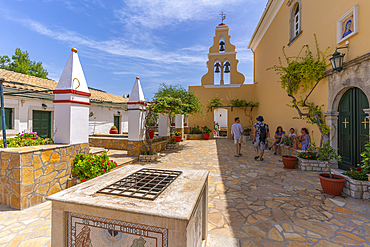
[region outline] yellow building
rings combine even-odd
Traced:
[[[225,24],[221,23],[216,28],[213,40],[213,44],[209,49],[207,66],[209,71],[201,78],[201,86],[190,86],[189,90],[195,93],[199,98],[202,104],[206,107],[212,99],[216,97],[222,101],[222,106],[217,108],[206,109],[204,119],[189,116],[189,126],[191,127],[195,125],[213,127],[213,121],[218,122],[221,128],[225,130],[226,136],[231,137],[230,131],[231,126],[234,122],[234,117],[241,117],[241,123],[245,128],[250,127],[249,120],[250,108],[246,112],[242,109],[237,107],[231,107],[230,100],[243,99],[249,99],[251,102],[255,97],[255,85],[251,84],[242,84],[246,81],[244,75],[237,71],[238,60],[236,58],[235,46],[230,43],[229,27]],[[252,110],[252,114],[255,114],[256,110]]]
[[[364,147],[364,143],[369,132],[370,72],[370,47],[368,43],[370,36],[370,27],[368,20],[370,13],[370,0],[350,0],[346,1],[328,0],[323,1],[315,0],[269,0],[248,46],[254,52],[254,85],[240,85],[240,88],[233,88],[234,84],[226,85],[212,85],[212,88],[206,88],[213,79],[207,79],[207,85],[202,79],[202,86],[188,88],[197,94],[205,105],[217,94],[220,98],[235,97],[249,101],[259,102],[260,106],[253,111],[254,116],[262,115],[273,133],[280,124],[287,132],[292,126],[298,132],[303,126],[309,129],[311,137],[316,143],[320,143],[320,133],[316,125],[307,124],[304,120],[292,119],[299,116],[296,110],[285,106],[291,102],[285,90],[280,87],[279,78],[275,71],[267,69],[279,63],[278,57],[283,57],[282,49],[283,45],[288,56],[294,56],[298,54],[304,44],[308,44],[315,55],[315,45],[314,34],[316,34],[320,49],[324,50],[329,47],[328,54],[333,54],[337,47],[348,47],[338,50],[344,55],[343,71],[332,72],[332,66],[327,67],[327,77],[321,81],[310,96],[308,100],[316,105],[323,105],[322,110],[325,114],[326,122],[330,127],[330,143],[335,148],[339,147],[339,153],[344,158],[340,167],[346,169],[360,163],[360,154]],[[228,109],[229,116],[228,128],[233,123],[232,118],[237,115],[242,116],[243,112],[234,109],[234,113]],[[213,111],[205,115],[205,122],[208,126],[213,119]],[[211,71],[211,56],[216,48],[215,44],[210,50],[208,67]],[[190,127],[193,123],[200,124],[200,120],[189,121]],[[218,38],[216,29],[215,43]]]

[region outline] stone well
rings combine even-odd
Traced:
[[[85,246],[84,243],[89,243],[89,246],[110,247],[112,242],[121,247],[143,246],[148,247],[199,247],[204,246],[207,238],[207,215],[208,205],[207,201],[208,183],[208,171],[187,170],[171,171],[177,174],[175,179],[155,198],[148,199],[127,197],[118,195],[120,193],[133,196],[146,194],[148,196],[161,186],[149,186],[147,192],[141,192],[149,185],[144,181],[164,181],[169,177],[155,174],[167,174],[170,170],[157,170],[151,178],[143,174],[144,170],[153,172],[152,168],[135,165],[128,165],[96,178],[60,192],[47,198],[52,201],[52,246]],[[141,191],[134,194],[130,192],[139,187]],[[133,178],[130,182],[122,180]],[[111,192],[115,195],[102,194]],[[121,180],[120,187],[116,184]],[[141,176],[135,176],[138,172]]]

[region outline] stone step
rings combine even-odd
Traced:
[[[88,151],[94,155],[104,153],[102,152],[106,151],[106,149],[97,147],[90,147],[89,149],[90,150]]]
[[[240,247],[240,243],[239,239],[235,238],[225,237],[226,236],[221,236],[209,234],[208,235],[206,247]]]

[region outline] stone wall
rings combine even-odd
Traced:
[[[99,147],[108,149],[112,149],[127,150],[128,146],[128,139],[123,137],[116,137],[98,136],[90,136],[89,139],[89,145],[92,147]]]
[[[370,200],[370,181],[361,181],[353,179],[343,174],[344,171],[339,169],[334,169],[333,172],[335,174],[340,175],[346,178],[347,180],[344,185],[343,192],[345,194],[356,199]]]
[[[316,160],[311,160],[299,158],[298,157],[297,168],[302,170],[305,171],[316,171],[329,172],[329,169],[327,165],[327,162],[324,162]],[[331,164],[331,168],[334,169],[338,168],[338,164],[336,162]]]
[[[203,139],[203,134],[188,134],[187,136],[187,140],[199,140]]]
[[[128,152],[128,156],[132,156],[137,157],[144,152],[147,148],[144,142],[146,141],[129,141],[127,150]],[[170,136],[164,137],[159,137],[155,136],[152,140],[152,151],[156,153],[166,149],[166,146],[169,141],[171,138]]]
[[[44,201],[46,197],[62,190],[66,188],[67,179],[70,176],[74,157],[80,153],[87,153],[89,149],[87,142],[86,144],[68,145],[50,145],[31,147],[0,149],[1,157],[0,192],[0,203],[13,208],[22,209],[32,206]]]

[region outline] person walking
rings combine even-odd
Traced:
[[[239,117],[236,117],[235,119],[235,123],[232,125],[231,130],[232,135],[234,140],[236,155],[235,153],[235,157],[238,157],[242,155],[241,152],[241,144],[240,140],[243,130],[242,126],[241,126]]]
[[[256,154],[256,155],[254,158],[256,161],[259,157],[262,162],[265,148],[265,145],[267,137],[269,137],[269,129],[267,124],[263,123],[264,119],[262,116],[260,116],[255,119],[258,121],[254,126],[254,146]]]

